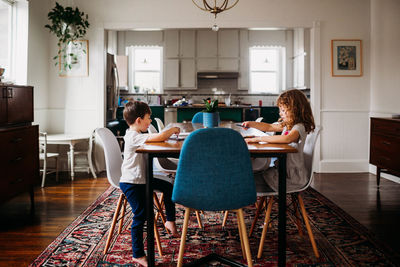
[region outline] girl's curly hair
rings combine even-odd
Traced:
[[[315,125],[313,116],[310,104],[308,100],[304,94],[299,90],[295,89],[291,89],[284,92],[279,95],[277,102],[277,106],[283,106],[286,108],[289,115],[286,122],[282,122],[282,125],[287,127],[288,130],[291,130],[294,125],[301,122],[304,126],[307,133],[309,133],[315,129]]]

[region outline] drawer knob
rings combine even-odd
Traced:
[[[22,138],[15,138],[10,141],[13,143],[17,143],[22,141]]]
[[[381,142],[385,145],[391,145],[391,142],[387,141],[383,141]]]
[[[11,163],[15,163],[20,161],[24,158],[20,156],[17,157],[11,160]]]
[[[10,184],[17,184],[23,182],[24,179],[22,178],[18,178],[10,182]]]

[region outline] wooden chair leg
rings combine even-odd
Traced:
[[[311,227],[309,223],[308,217],[304,206],[304,203],[301,196],[299,195],[298,194],[298,198],[301,211],[306,227],[308,233],[312,246],[316,258],[319,258],[319,254],[314,237],[312,232]]]
[[[177,267],[182,267],[183,263],[183,258],[185,246],[187,232],[189,219],[190,213],[190,208],[185,207],[185,213],[183,226],[182,231],[180,246],[179,251],[178,262]]]
[[[237,212],[237,216],[239,223],[240,221],[240,226],[242,235],[241,236],[244,244],[246,257],[248,266],[251,267],[253,266],[251,255],[249,242],[248,238],[245,224],[244,220],[243,211],[242,209],[238,209]]]
[[[112,237],[113,233],[118,217],[121,207],[123,199],[125,198],[124,194],[121,194],[118,201],[117,206],[115,210],[115,211],[112,223],[108,237],[106,243],[105,248],[103,254],[106,254],[111,242]]]
[[[153,194],[154,204],[155,204],[158,211],[157,212],[155,216],[155,223],[160,216],[163,223],[165,229],[168,234],[170,234],[169,230],[165,227],[166,220],[165,216],[163,212],[163,207],[160,202],[156,193],[154,191]]]
[[[225,227],[229,212],[227,209],[224,213],[224,219],[223,217],[222,227]]]
[[[156,221],[154,221],[154,233],[156,240],[157,248],[160,256],[162,257],[163,255],[162,248],[161,244],[160,237],[157,227]]]
[[[56,180],[58,183],[59,179],[59,173],[58,175],[59,167],[59,162],[58,157],[54,158],[56,159]]]
[[[264,205],[265,200],[266,202],[266,197],[261,197],[259,201],[258,200],[257,208],[253,222],[250,229],[249,236],[250,238],[253,232],[257,221],[259,217],[260,213],[261,210]]]
[[[271,197],[268,202],[265,218],[262,234],[259,246],[257,257],[259,259],[261,258],[264,244],[268,227],[268,225],[272,208],[272,206],[274,198],[272,197]]]
[[[243,241],[243,233],[242,229],[238,215],[237,214],[237,218],[238,230],[241,244],[242,254],[243,259],[246,260],[246,253]],[[237,213],[237,210],[236,211]]]
[[[121,216],[120,218],[118,230],[118,234],[120,234],[122,230],[124,218],[126,209],[127,201],[126,197],[124,197],[122,208]]]
[[[295,223],[298,229],[299,233],[300,236],[303,237],[303,231],[301,222],[300,218],[299,209],[296,196],[297,195],[291,194],[292,202],[294,207],[296,219]]]
[[[200,227],[202,230],[203,227],[199,211],[195,210],[197,211],[195,211],[197,219],[199,225],[199,229]]]

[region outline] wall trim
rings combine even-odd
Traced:
[[[399,183],[400,185],[400,177],[399,177],[385,173],[381,173],[381,178],[383,178],[387,179],[396,183]],[[374,175],[376,175],[376,166],[371,164],[369,164],[369,172]]]
[[[332,160],[321,160],[320,165],[320,172],[335,172],[339,173],[352,172],[369,172],[369,166],[368,159],[359,159],[351,160],[336,159]]]
[[[326,113],[330,112],[347,113],[370,113],[370,111],[368,110],[362,110],[346,109],[323,109],[322,108],[321,113],[324,112]]]

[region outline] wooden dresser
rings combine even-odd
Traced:
[[[38,126],[32,126],[33,116],[33,87],[29,86],[0,86],[0,169],[1,173],[0,180],[0,203],[8,200],[18,194],[24,192],[29,192],[31,197],[31,207],[34,208],[34,199],[33,190],[34,184],[38,182],[39,176],[39,165]]]
[[[393,175],[400,176],[400,119],[382,118],[371,118],[370,145],[370,156],[369,163],[377,166],[377,184],[379,187],[381,172],[385,172],[389,173]]]

